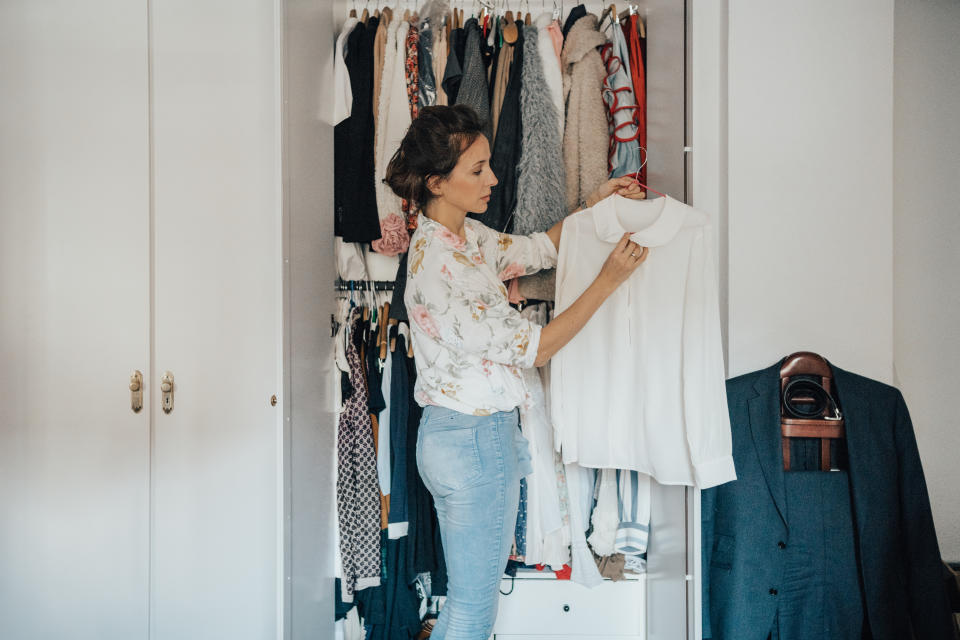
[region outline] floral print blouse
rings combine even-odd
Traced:
[[[474,415],[487,415],[499,411],[510,411],[521,404],[527,395],[520,369],[532,367],[539,347],[541,327],[523,317],[509,305],[503,281],[557,266],[556,247],[545,233],[536,233],[528,237],[499,233],[470,218],[464,220],[466,241],[439,223],[420,214],[416,231],[411,239],[405,300],[409,316],[417,371],[415,397],[420,406],[435,405]]]

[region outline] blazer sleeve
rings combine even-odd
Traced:
[[[906,555],[904,565],[907,576],[908,605],[915,638],[939,638],[950,639],[955,638],[951,610],[941,576],[941,559],[926,485],[914,431],[907,407],[901,393],[897,390],[895,436],[899,460],[898,478],[900,495],[901,525]]]

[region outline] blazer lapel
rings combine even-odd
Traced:
[[[781,364],[779,363],[763,371],[754,386],[757,394],[748,401],[752,437],[766,482],[782,520],[787,525],[787,510],[783,471],[783,458],[781,446],[779,372]]]

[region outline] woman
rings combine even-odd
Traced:
[[[448,572],[448,598],[431,636],[439,640],[488,639],[495,621],[499,583],[509,555],[517,515],[520,479],[531,471],[526,442],[519,429],[517,407],[526,396],[520,368],[543,365],[578,332],[607,297],[646,259],[647,251],[624,236],[615,247],[594,282],[572,306],[542,328],[521,317],[508,303],[505,280],[555,266],[562,222],[545,232],[526,237],[501,234],[466,216],[468,212],[483,213],[497,180],[489,166],[490,150],[478,116],[469,107],[426,107],[412,124],[387,169],[387,182],[397,194],[419,207],[418,227],[411,240],[405,296],[417,369],[415,398],[424,409],[417,441],[417,463],[423,482],[434,497]],[[640,189],[630,177],[605,182],[584,204],[590,206],[615,192],[628,197],[640,197]]]

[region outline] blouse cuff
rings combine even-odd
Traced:
[[[732,481],[737,479],[732,455],[700,463],[694,465],[696,486],[701,489],[705,489]]]
[[[538,352],[542,329],[542,326],[530,321],[529,338],[526,351],[517,362],[517,366],[522,369],[530,368],[534,367]]]
[[[558,257],[557,248],[546,232],[538,232],[530,235],[541,261],[539,265],[540,269],[547,269],[556,267]]]

